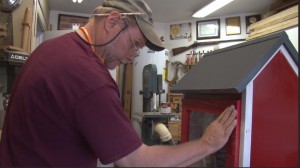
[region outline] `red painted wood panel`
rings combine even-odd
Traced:
[[[238,167],[239,155],[240,130],[240,119],[241,105],[241,101],[239,100],[213,100],[193,99],[183,99],[182,106],[183,104],[182,115],[182,130],[181,141],[184,142],[189,141],[188,136],[189,138],[189,127],[190,115],[190,111],[208,112],[210,113],[219,114],[224,111],[224,109],[228,106],[234,104],[238,112],[237,120],[238,120],[237,126],[236,128],[230,137],[225,147],[227,152],[226,155],[226,166],[229,167]]]
[[[265,166],[270,167],[282,166],[287,167],[298,167],[298,120],[298,78],[281,52],[278,52],[268,65],[265,68],[254,81],[253,90],[254,90],[253,105],[252,131],[251,158],[250,167],[261,167]]]

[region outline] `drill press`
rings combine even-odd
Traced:
[[[15,8],[21,5],[21,0],[2,0],[0,3],[0,92],[4,98],[3,105],[4,111],[6,111],[13,83],[16,77],[20,71],[21,67],[28,58],[28,54],[24,52],[24,50],[13,45],[13,31],[12,13]],[[4,113],[1,112],[0,118],[3,119]],[[0,130],[2,126],[2,120],[0,120]]]

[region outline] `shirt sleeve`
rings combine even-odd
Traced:
[[[123,107],[119,97],[117,88],[115,86],[107,84],[108,85],[104,85],[90,93],[86,96],[76,105],[75,112],[75,122],[79,130],[86,140],[88,144],[103,164],[108,164],[118,160],[132,152],[142,145],[142,142],[140,138],[133,127],[129,118],[128,118],[123,110]]]

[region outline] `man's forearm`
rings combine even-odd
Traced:
[[[198,161],[222,148],[228,140],[237,123],[236,117],[237,113],[234,106],[230,106],[225,109],[223,113],[216,118],[206,129],[203,135],[197,140],[191,141],[175,146],[150,146],[142,145],[137,149],[135,151],[116,162],[117,166],[140,167],[144,166],[151,167],[157,166],[162,167],[188,166]]]

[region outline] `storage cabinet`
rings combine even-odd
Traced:
[[[168,100],[171,104],[171,111],[172,113],[177,114],[177,116],[179,120],[169,120],[168,124],[168,128],[175,142],[181,142],[181,125],[182,119],[181,121],[182,109],[182,102],[183,94],[175,93],[170,93],[169,92],[168,97],[169,95]]]
[[[181,140],[181,120],[179,121],[169,121],[168,124],[168,128],[173,138],[176,142],[180,142]]]

